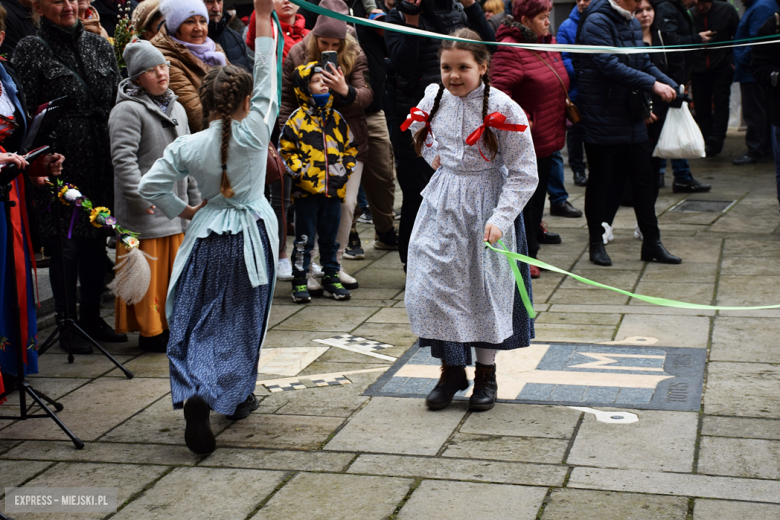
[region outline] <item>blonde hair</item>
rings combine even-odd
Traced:
[[[357,60],[359,45],[357,41],[352,35],[348,33],[345,39],[340,39],[340,44],[337,53],[339,65],[342,69],[345,78],[348,77],[354,68]],[[316,35],[312,34],[307,46],[306,62],[314,61],[321,62],[321,53]]]
[[[252,76],[242,69],[233,65],[213,67],[205,76],[199,90],[199,95],[204,117],[202,127],[207,129],[209,114],[215,112],[219,114],[222,121],[222,128],[220,153],[222,176],[220,191],[225,198],[231,198],[235,195],[227,174],[227,167],[228,149],[232,133],[232,115],[252,92],[253,84]]]
[[[500,14],[505,11],[505,6],[502,0],[487,0],[483,6],[483,11],[487,12],[491,12],[495,15]]]

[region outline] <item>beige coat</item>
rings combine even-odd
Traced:
[[[89,6],[89,12],[90,18],[86,19],[82,18],[81,21],[86,31],[96,34],[110,41],[110,38],[106,30],[101,26],[99,13],[97,11],[95,7]]]
[[[159,49],[170,63],[170,88],[178,97],[178,101],[185,109],[188,119],[190,131],[194,133],[202,130],[202,109],[198,93],[203,78],[211,68],[193,54],[184,46],[176,42],[168,35],[167,28],[164,24],[150,43]],[[220,46],[216,43],[216,50],[224,53]]]

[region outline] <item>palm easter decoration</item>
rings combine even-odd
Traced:
[[[126,46],[132,41],[135,36],[135,31],[130,18],[130,6],[126,3],[124,8],[120,5],[119,9],[120,13],[125,13],[118,15],[119,21],[116,27],[112,41],[116,58],[120,69],[127,67],[123,57],[123,53]]]

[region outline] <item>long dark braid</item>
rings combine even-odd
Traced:
[[[485,147],[491,155],[491,160],[494,159],[498,151],[498,143],[496,135],[491,129],[486,127],[482,137]],[[482,78],[484,86],[482,117],[483,121],[487,117],[489,109],[490,82],[488,72]]]
[[[207,128],[209,116],[216,112],[220,116],[222,123],[220,158],[222,173],[220,192],[226,199],[235,196],[227,172],[227,163],[229,146],[232,135],[232,116],[250,94],[252,90],[252,77],[242,69],[231,65],[210,69],[200,87],[199,92],[204,118],[203,128]]]
[[[415,151],[418,156],[422,155],[422,150],[428,135],[428,127],[423,127],[414,134],[414,143]],[[432,123],[434,117],[438,110],[443,93],[445,89],[442,83],[440,85],[430,113],[428,117],[428,124]]]

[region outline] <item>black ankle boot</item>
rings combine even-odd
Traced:
[[[656,261],[660,263],[671,264],[681,264],[682,260],[678,257],[673,255],[668,252],[659,239],[649,241],[644,241],[642,245],[641,254],[641,260],[649,262]]]
[[[246,400],[237,406],[233,414],[225,417],[228,419],[234,421],[243,419],[249,416],[251,412],[258,409],[260,405],[255,395],[250,393]]]
[[[208,454],[213,452],[216,448],[216,444],[215,437],[210,426],[210,407],[202,397],[194,396],[187,400],[184,406],[184,414],[186,423],[185,434],[185,441],[188,448],[193,452],[197,454]]]
[[[442,360],[441,375],[439,382],[426,398],[426,404],[430,410],[437,410],[445,408],[450,404],[454,396],[458,391],[467,389],[469,385],[464,366],[448,366]]]
[[[98,341],[114,343],[120,343],[127,342],[128,338],[126,334],[120,334],[115,332],[113,328],[106,323],[100,315],[100,307],[88,307],[82,306],[80,309],[80,317],[78,324],[89,336]]]
[[[496,365],[484,365],[477,362],[475,370],[474,386],[472,394],[469,400],[469,409],[476,411],[483,411],[492,409],[495,405],[497,392],[496,369]]]
[[[611,266],[612,264],[611,260],[606,252],[603,241],[600,237],[598,240],[594,240],[590,242],[589,251],[590,261],[597,265],[604,266]]]

